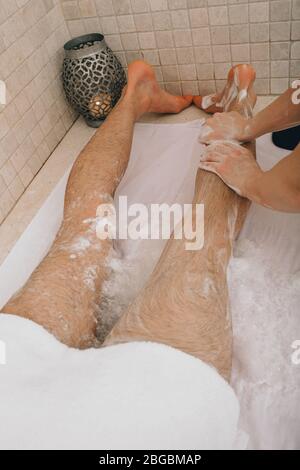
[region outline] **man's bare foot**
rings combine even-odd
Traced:
[[[247,64],[241,64],[234,67],[234,81],[236,88],[238,92],[236,99],[230,103],[226,103],[225,107],[225,111],[229,111],[234,108],[237,111],[241,113],[244,117],[248,118],[252,117],[257,98],[257,96],[254,90],[254,84],[256,77],[256,73],[254,69],[251,65]]]
[[[224,108],[224,101],[229,95],[232,91],[234,82],[234,68],[232,67],[228,73],[227,82],[222,92],[205,96],[193,96],[193,103],[199,108],[205,111],[205,112],[213,114],[217,112],[223,112]]]
[[[191,105],[193,98],[192,96],[175,96],[168,93],[160,88],[156,80],[154,71],[150,65],[143,61],[133,61],[128,68],[128,84],[125,92],[124,99],[129,99],[133,101],[135,105],[138,117],[147,112],[162,113],[178,113]]]
[[[194,104],[208,113],[212,113],[228,111],[234,106],[239,103],[244,104],[246,98],[249,102],[249,107],[253,109],[256,102],[256,96],[253,87],[256,76],[255,70],[253,69],[251,65],[245,64],[240,64],[231,68],[228,74],[227,83],[225,87],[221,93],[202,97],[203,96],[194,96],[193,101]]]

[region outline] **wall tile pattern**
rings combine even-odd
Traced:
[[[101,31],[106,37],[107,42],[120,58],[125,67],[133,59],[144,58],[155,67],[158,79],[169,92],[187,94],[210,93],[223,87],[229,66],[241,62],[251,62],[257,69],[257,93],[262,94],[279,94],[287,88],[289,83],[300,76],[300,0],[61,0],[66,21],[72,36],[92,31]]]
[[[70,36],[62,11],[62,7],[59,0],[0,0],[0,80],[6,84],[6,105],[0,105],[0,223],[4,220],[26,188],[73,123],[76,116],[70,109],[64,98],[60,76],[63,55],[62,46]]]

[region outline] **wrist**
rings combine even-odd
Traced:
[[[252,201],[257,203],[260,204],[262,203],[262,196],[264,185],[264,175],[265,175],[264,171],[257,167],[250,177],[248,179],[245,185],[245,197]]]
[[[243,141],[245,142],[249,142],[253,140],[258,136],[256,136],[255,127],[255,122],[254,118],[253,118],[246,120],[246,121],[243,133]]]

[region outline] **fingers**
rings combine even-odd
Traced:
[[[222,151],[224,155],[226,155],[230,156],[234,158],[248,158],[246,157],[253,159],[254,157],[250,150],[244,147],[240,144],[236,142],[229,142],[229,141],[221,144],[217,147],[219,152]]]
[[[243,127],[243,122],[241,122],[241,117],[237,112],[233,111],[226,113],[216,113],[213,118],[208,119],[204,128],[201,136],[200,141],[207,144],[215,140],[239,140],[240,132],[240,127]]]
[[[203,154],[204,155],[218,154],[222,156],[231,155],[235,153],[240,150],[240,145],[235,143],[225,142],[215,141],[207,146],[204,151]]]
[[[242,147],[238,143],[222,141],[223,142],[217,141],[215,141],[209,145],[209,147],[211,151],[215,151],[221,153],[225,155],[230,155],[239,153],[242,149]]]
[[[219,136],[218,135],[214,130],[212,126],[213,126],[214,123],[212,118],[205,120],[205,123],[202,128],[201,131],[199,138],[199,142],[202,143],[207,144],[211,142],[217,138]]]
[[[215,163],[221,162],[224,158],[222,152],[219,152],[209,147],[207,147],[204,151],[200,158],[200,162],[217,162]]]
[[[210,118],[206,120],[205,124],[202,129],[201,133],[199,137],[199,140],[201,143],[208,144],[214,141],[215,140],[219,140],[223,138],[224,128],[222,124],[223,120],[222,119],[222,114],[220,113],[216,113],[213,118]]]
[[[224,141],[215,141],[208,146],[206,151],[215,152],[220,153],[225,156],[227,155],[231,156],[252,155],[250,151],[245,148],[240,144],[236,142]]]
[[[226,142],[216,142],[207,146],[200,157],[201,164],[205,164],[214,163],[219,164],[219,173],[222,173],[222,169],[225,163],[227,165],[228,161],[231,161],[231,164],[236,165],[238,158],[253,156],[249,151],[238,144],[234,143]],[[233,162],[232,159],[235,159]]]
[[[220,176],[218,172],[218,163],[212,162],[202,162],[202,160],[199,164],[199,168],[205,171],[211,172],[219,176]]]
[[[205,125],[202,132],[199,137],[199,142],[207,145],[217,139],[218,135],[217,133],[213,131],[213,129],[206,125]]]

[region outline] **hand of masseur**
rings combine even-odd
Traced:
[[[265,172],[261,170],[250,151],[231,141],[248,142],[266,133],[280,130],[300,124],[300,104],[294,104],[292,99],[293,89],[289,89],[268,107],[251,119],[246,119],[236,112],[218,113],[207,120],[200,141],[208,145],[201,159],[200,168],[216,173],[225,183],[239,194],[255,202],[273,209],[286,212],[300,212],[300,143],[293,152],[278,163],[270,170]]]
[[[215,141],[222,140],[234,140],[240,142],[247,142],[252,139],[251,130],[251,120],[244,117],[237,111],[230,111],[232,112],[217,113],[211,118],[207,119],[201,135],[201,142],[205,144],[210,144]]]
[[[208,146],[207,146],[201,157],[199,167],[202,169],[215,173],[232,189],[240,195],[251,199],[253,186],[259,182],[263,175],[263,171],[259,167],[252,153],[247,149],[235,143],[216,141]]]

